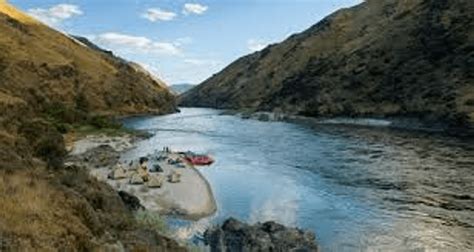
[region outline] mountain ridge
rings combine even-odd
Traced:
[[[426,122],[442,121],[451,126],[472,127],[474,119],[474,89],[472,72],[474,35],[470,31],[474,30],[473,13],[468,11],[474,9],[473,2],[448,0],[439,1],[421,0],[408,1],[398,0],[382,1],[368,1],[353,7],[339,10],[325,18],[305,31],[291,36],[281,43],[269,46],[261,51],[240,58],[218,73],[191,90],[180,96],[180,105],[185,106],[199,106],[229,109],[245,109],[282,112],[293,114],[320,117],[348,116],[353,117],[417,117]]]
[[[197,85],[186,83],[181,83],[179,84],[173,84],[169,86],[171,90],[175,92],[175,93],[179,95],[186,92],[187,91],[191,89]]]

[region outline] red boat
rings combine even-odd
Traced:
[[[211,165],[214,161],[210,156],[204,155],[194,155],[190,156],[186,156],[185,159],[190,163],[194,165],[201,166]]]

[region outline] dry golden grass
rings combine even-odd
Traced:
[[[90,232],[78,217],[71,213],[71,209],[68,201],[63,193],[50,185],[45,179],[38,177],[34,171],[24,171],[11,173],[11,174],[1,171],[0,176],[0,213],[0,233],[9,235],[16,238],[10,245],[25,248],[31,247],[45,249],[52,249],[60,247],[68,247],[68,244],[72,246],[76,241],[78,237],[88,238]]]
[[[0,91],[0,103],[2,103],[2,105],[12,105],[21,104],[25,105],[26,103],[25,101],[17,97],[12,96]]]
[[[0,2],[0,80],[0,90],[24,99],[29,103],[35,103],[39,101],[57,101],[74,106],[78,95],[86,96],[91,112],[106,114],[116,114],[158,112],[162,113],[173,112],[174,104],[174,98],[162,81],[155,79],[147,72],[135,64],[127,64],[123,61],[90,48],[69,36],[53,29],[21,12],[11,5],[5,2]],[[31,106],[38,107],[36,103]]]
[[[15,8],[9,4],[8,4],[6,0],[0,0],[0,12],[4,13],[22,22],[26,23],[30,23],[32,24],[37,23],[39,22],[27,15],[26,15],[19,11]]]
[[[14,59],[23,60],[27,59],[33,62],[43,62],[52,65],[64,65],[76,61],[84,72],[90,73],[90,76],[98,78],[101,74],[111,72],[113,75],[117,70],[96,53],[90,49],[79,44],[70,38],[61,33],[50,28],[29,16],[24,14],[8,3],[0,3],[0,12],[9,16],[15,20],[25,24],[32,29],[28,31],[40,39],[30,39],[25,43],[18,43],[18,41],[24,40],[24,34],[18,33],[11,31],[9,35],[0,37],[0,44],[6,45],[10,48],[9,53],[13,56],[9,59]],[[0,28],[2,30],[5,28]]]

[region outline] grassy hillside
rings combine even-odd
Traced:
[[[241,58],[197,87],[181,96],[181,104],[185,106],[198,106],[239,109],[246,108],[257,110],[280,111],[295,114],[329,117],[338,116],[391,116],[416,117],[428,122],[444,122],[452,126],[468,126],[474,122],[474,32],[474,2],[467,0],[417,0],[409,1],[399,0],[377,1],[369,0],[355,7],[339,10],[302,33],[294,35],[279,44],[272,45],[261,51]]]
[[[115,251],[119,248],[136,251],[183,251],[176,242],[160,235],[156,231],[140,225],[115,191],[107,185],[89,177],[88,172],[83,167],[64,167],[63,159],[66,154],[62,133],[68,130],[68,126],[89,124],[97,128],[117,126],[105,116],[139,113],[169,113],[175,111],[175,98],[161,81],[157,80],[138,66],[119,59],[105,52],[101,52],[50,28],[23,14],[4,1],[0,1],[0,234],[0,251]]]
[[[6,3],[0,5],[0,70],[0,90],[13,96],[21,98],[38,108],[43,108],[49,104],[60,101],[70,107],[79,107],[95,113],[106,114],[124,114],[149,112],[158,113],[165,113],[174,112],[174,97],[162,82],[153,78],[148,74],[131,64],[106,53],[101,53],[66,35],[56,31],[42,24],[19,12]]]

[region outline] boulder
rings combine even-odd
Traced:
[[[129,183],[133,185],[137,185],[144,184],[144,181],[141,175],[137,173],[133,174],[130,178]]]
[[[160,188],[162,185],[164,181],[163,177],[161,176],[150,176],[149,181],[145,184],[150,188]]]
[[[118,165],[112,169],[110,173],[108,174],[108,178],[110,179],[117,180],[127,178],[128,176],[126,169],[124,169],[120,164]]]
[[[207,230],[204,235],[204,242],[211,247],[211,251],[318,251],[318,247],[316,241],[314,233],[310,231],[305,231],[295,228],[290,228],[272,221],[263,223],[258,223],[254,225],[249,225],[232,218],[224,222],[221,227],[214,227]]]
[[[127,192],[123,191],[119,191],[118,193],[120,197],[124,203],[127,207],[129,209],[132,211],[142,210],[146,208],[142,205],[141,204],[139,199],[135,196]]]

